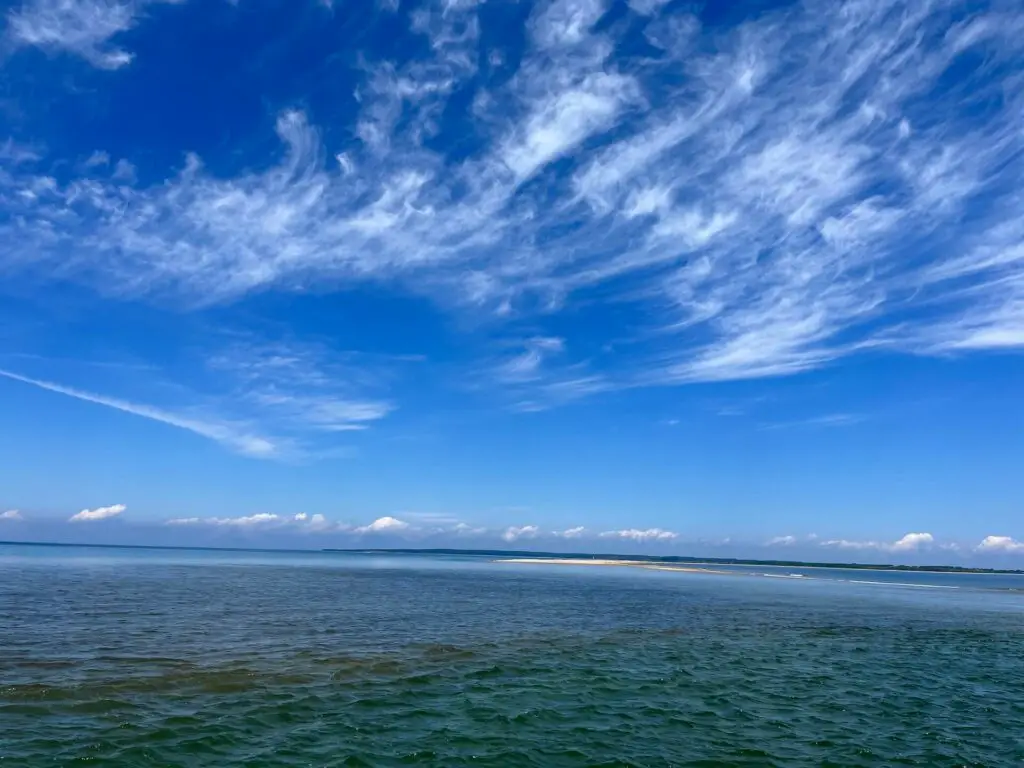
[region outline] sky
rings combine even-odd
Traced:
[[[0,540],[302,547],[447,546],[832,560],[1024,564],[1024,407],[1024,8],[1014,2],[908,1],[694,3],[677,0],[427,0],[28,0],[0,6]]]

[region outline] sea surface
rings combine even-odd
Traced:
[[[640,569],[497,563],[474,557],[0,546],[0,766],[11,766],[858,766],[1022,766],[1024,756],[1024,577],[799,569],[740,569],[740,575],[674,573]]]

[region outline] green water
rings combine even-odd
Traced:
[[[991,589],[975,576],[943,589],[598,569],[500,565],[459,559],[234,556],[181,553],[42,552],[0,547],[0,764],[14,766],[90,765],[103,766],[676,766],[879,766],[1019,766],[1024,758],[1024,596]]]

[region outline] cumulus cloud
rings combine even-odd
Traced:
[[[784,535],[771,538],[766,542],[766,546],[790,546],[797,543],[798,538],[792,535]]]
[[[358,534],[373,533],[395,533],[410,530],[410,524],[406,522],[391,516],[386,516],[375,519],[372,523],[354,528],[353,532]]]
[[[984,538],[976,548],[977,551],[995,553],[1024,553],[1024,542],[1019,541],[1007,536],[989,535]]]
[[[539,528],[535,525],[526,525],[522,526],[508,526],[501,535],[502,539],[507,542],[513,542],[522,539],[531,539],[539,536]]]
[[[929,533],[923,532],[921,533],[908,533],[901,538],[890,545],[891,551],[913,551],[921,548],[931,546],[934,542],[934,537]]]
[[[600,538],[615,538],[625,540],[631,540],[637,542],[664,541],[670,541],[678,538],[679,534],[675,532],[658,528],[642,529],[627,529],[610,531],[606,531],[599,534]]]
[[[303,521],[305,529],[312,531],[328,531],[335,525],[322,514],[317,513],[310,516],[308,520]]]
[[[19,510],[15,509],[11,509],[0,513],[0,520],[23,520],[24,518],[22,514]]]
[[[122,504],[117,504],[109,506],[92,509],[84,509],[69,518],[69,522],[84,522],[95,521],[113,518],[122,514],[126,509],[126,505]]]
[[[555,535],[562,538],[571,539],[581,538],[586,535],[586,530],[584,526],[578,526],[570,528],[561,531],[555,532]]]

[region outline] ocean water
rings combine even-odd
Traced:
[[[481,558],[173,551],[0,546],[0,765],[7,766],[844,766],[1020,766],[1024,760],[1024,591],[1024,578],[813,571],[803,578],[690,574],[633,569],[493,563]]]

